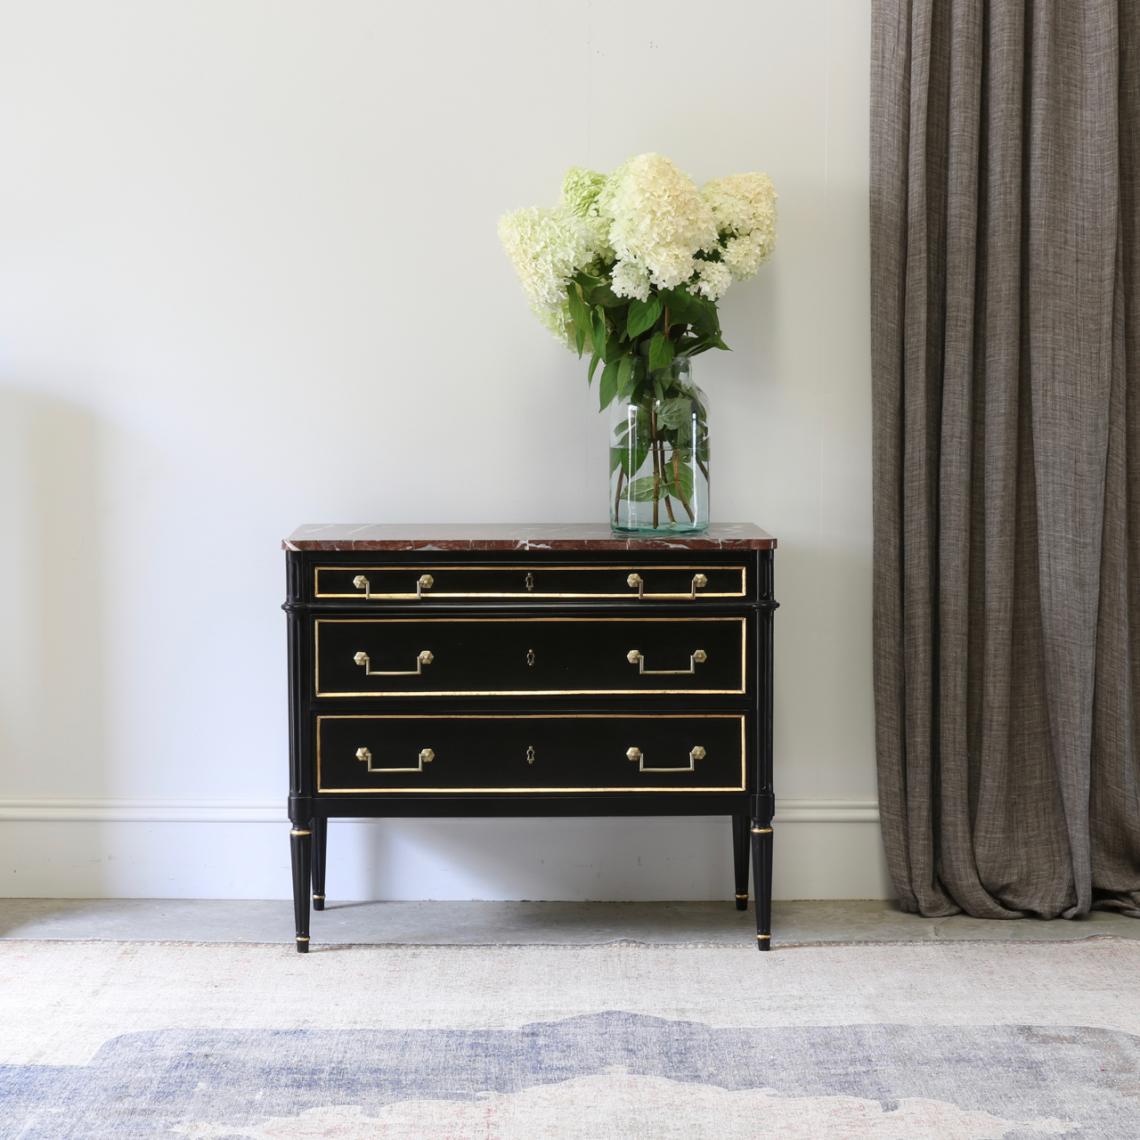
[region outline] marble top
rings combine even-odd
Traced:
[[[699,534],[619,535],[603,524],[442,524],[422,525],[400,524],[307,524],[299,527],[283,541],[283,549],[295,551],[526,550],[718,550],[775,549],[776,539],[751,523],[720,523]]]

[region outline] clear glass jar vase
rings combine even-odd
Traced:
[[[662,382],[653,387],[661,394],[616,401],[610,441],[610,497],[612,530],[622,533],[692,533],[706,530],[709,524],[709,448],[706,395],[692,383],[688,358],[676,360]]]

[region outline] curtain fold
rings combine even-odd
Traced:
[[[1140,5],[1126,0],[876,0],[873,7],[871,204],[875,529],[874,622],[876,723],[881,817],[890,873],[903,908],[929,915],[1073,917],[1106,905],[1140,917],[1140,771],[1135,724],[1140,685],[1140,293],[1137,223],[1140,146]]]

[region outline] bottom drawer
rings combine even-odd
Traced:
[[[717,792],[746,791],[745,715],[739,714],[682,715],[580,714],[545,715],[330,715],[317,717],[317,793],[386,793]]]

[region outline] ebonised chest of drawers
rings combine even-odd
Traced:
[[[626,539],[600,527],[494,527],[304,526],[286,540],[288,624],[291,853],[298,951],[308,950],[310,897],[315,910],[324,908],[327,821],[335,817],[722,815],[732,817],[736,908],[747,907],[750,853],[754,868],[758,948],[769,949],[772,851],[773,538],[750,524],[713,526],[705,535]]]

